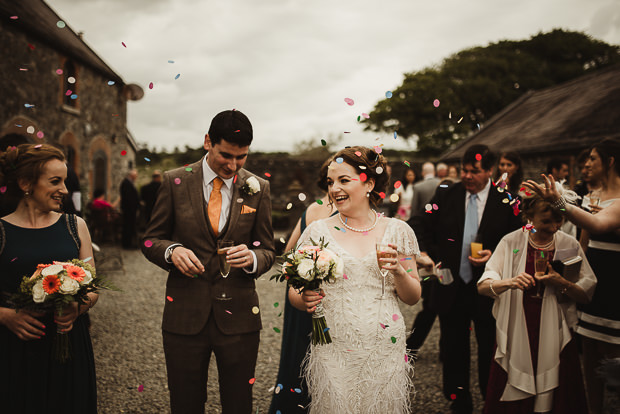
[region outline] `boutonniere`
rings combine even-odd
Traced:
[[[253,195],[260,191],[260,185],[256,177],[252,176],[247,179],[245,183],[241,188],[241,189],[245,194],[249,195]]]

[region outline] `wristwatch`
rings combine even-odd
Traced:
[[[165,261],[168,263],[172,263],[172,254],[174,249],[183,245],[179,244],[173,244],[166,249],[165,254]]]

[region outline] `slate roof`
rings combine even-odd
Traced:
[[[532,91],[525,94],[489,120],[482,129],[461,142],[454,148],[441,155],[441,161],[452,161],[460,159],[468,147],[473,144],[485,144],[495,151],[515,151],[522,155],[538,153],[554,153],[578,151],[606,138],[620,139],[620,65],[615,65],[608,68],[598,70],[568,82],[538,91]]]
[[[0,17],[6,26],[20,30],[59,51],[90,67],[103,75],[106,79],[113,80],[118,83],[124,84],[121,78],[72,30],[68,24],[63,28],[57,27],[57,22],[63,19],[42,0],[0,0]],[[11,16],[17,16],[17,19],[11,19]]]

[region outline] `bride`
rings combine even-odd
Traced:
[[[329,244],[329,248],[344,260],[345,277],[333,283],[324,283],[320,293],[305,290],[302,295],[293,289],[289,289],[289,299],[296,308],[313,313],[321,302],[333,343],[321,345],[312,345],[305,362],[305,374],[311,397],[310,413],[408,413],[412,386],[412,366],[408,361],[405,326],[397,298],[409,305],[415,304],[420,298],[421,288],[414,255],[420,254],[414,231],[402,220],[382,217],[372,208],[379,204],[386,190],[389,179],[384,158],[369,148],[351,146],[334,155],[328,169],[328,194],[339,213],[329,218],[313,222],[302,234],[299,246],[310,244],[310,238],[317,241],[322,236]],[[385,294],[382,298],[382,279],[375,249],[375,243],[389,244],[389,252],[397,253],[397,257],[380,259],[382,268],[389,271],[385,281]]]

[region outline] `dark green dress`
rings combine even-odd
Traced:
[[[89,333],[86,315],[81,315],[75,322],[72,329],[68,334],[72,358],[63,364],[56,361],[52,352],[53,340],[56,334],[56,325],[53,320],[53,315],[47,315],[41,319],[45,326],[46,335],[40,339],[29,341],[22,341],[4,325],[0,325],[0,412],[13,413],[97,413],[96,382],[93,351]],[[16,292],[23,277],[31,275],[39,264],[70,260],[79,257],[78,243],[71,234],[77,234],[77,230],[70,232],[67,218],[64,214],[56,223],[46,228],[32,229],[18,227],[0,219],[3,229],[3,248],[0,257],[0,290],[4,295]],[[7,307],[5,301],[0,306]]]

